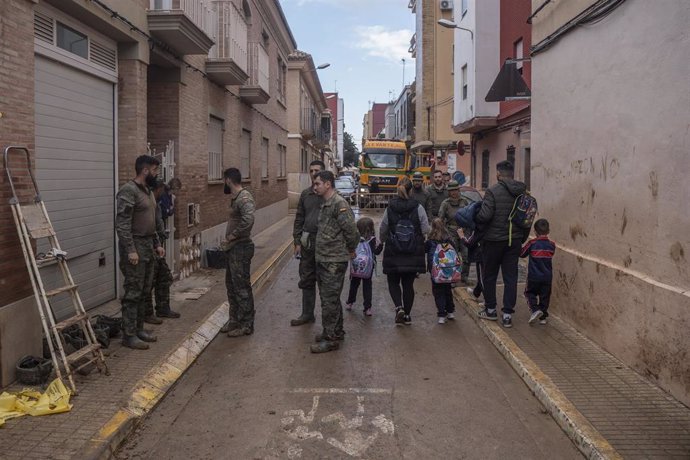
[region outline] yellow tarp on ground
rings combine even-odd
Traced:
[[[26,415],[36,416],[63,413],[71,410],[72,406],[69,402],[70,398],[70,393],[60,379],[55,379],[48,387],[43,394],[31,389],[27,389],[15,394],[4,392],[0,394],[0,427],[8,420]]]

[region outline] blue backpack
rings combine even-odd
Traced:
[[[475,220],[474,222],[475,217],[481,208],[482,201],[477,201],[470,204],[458,210],[455,215],[455,220],[459,227],[474,230],[476,227]]]
[[[512,230],[514,225],[521,229],[526,230],[530,230],[538,210],[537,200],[526,191],[515,199],[513,207],[509,215],[509,245],[512,244]]]
[[[374,267],[374,255],[371,249],[370,240],[366,240],[362,237],[355,250],[355,258],[351,260],[351,266],[350,273],[353,278],[371,279]]]

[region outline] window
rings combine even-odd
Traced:
[[[240,154],[240,170],[243,179],[247,179],[251,177],[251,132],[247,130],[243,129],[241,137]]]
[[[277,63],[277,84],[278,100],[285,102],[286,91],[287,73],[287,68],[285,64],[282,59],[278,56]]]
[[[211,116],[209,120],[208,131],[208,180],[211,181],[221,180],[223,176],[222,160],[223,128],[223,121],[217,118]]]
[[[490,153],[487,149],[482,152],[482,173],[481,186],[483,190],[489,187],[489,167]]]
[[[278,143],[277,148],[279,161],[278,176],[280,178],[286,177],[286,146],[279,144]]]
[[[524,162],[523,160],[524,175],[523,180],[526,185],[528,190],[530,189],[531,164],[531,148],[524,148]]]
[[[269,176],[269,139],[265,138],[262,138],[262,154],[261,177],[266,180]]]
[[[506,152],[507,156],[506,157],[507,161],[510,161],[513,166],[515,166],[515,148],[513,145],[509,145],[511,146],[508,146]]]
[[[468,0],[461,0],[461,16],[464,17],[464,16],[467,12],[468,8]]]
[[[467,72],[467,64],[463,65],[461,70],[462,94],[462,100],[466,100],[467,98],[468,89]]]
[[[65,50],[82,57],[88,60],[88,40],[87,36],[57,21],[57,46]]]
[[[306,150],[303,148],[301,149],[300,158],[300,171],[303,172],[308,172],[308,163],[309,163]]]
[[[522,38],[521,38],[514,43],[514,55],[515,59],[521,59],[524,57],[523,42]],[[519,72],[522,76],[523,70],[523,63],[524,62],[520,61],[516,63],[516,66]]]

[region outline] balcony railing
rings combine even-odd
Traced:
[[[211,50],[209,54],[210,58],[215,59],[232,59],[246,74],[248,69],[248,54],[247,25],[242,14],[231,1],[223,0],[213,1],[213,6],[217,14],[217,21],[216,44]]]
[[[177,12],[181,11],[186,16],[209,37],[215,41],[217,37],[217,17],[213,10],[210,0],[150,0],[150,10],[164,12]]]
[[[315,111],[311,108],[304,108],[302,111],[301,123],[300,126],[302,135],[306,138],[312,139],[317,133],[319,128]]]
[[[248,70],[249,78],[248,86],[258,86],[268,93],[270,93],[269,65],[269,58],[268,54],[262,45],[258,43],[250,43],[249,46],[249,72]]]

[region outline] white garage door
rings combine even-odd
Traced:
[[[69,265],[86,308],[93,308],[116,297],[115,279],[116,273],[114,243],[114,85],[68,66],[37,55],[35,71],[35,131],[36,171],[37,181],[62,248],[68,252]],[[56,317],[71,316],[71,305],[66,298],[58,298],[53,306]],[[49,286],[63,285],[56,266],[41,270]],[[39,250],[49,249],[40,245]]]

